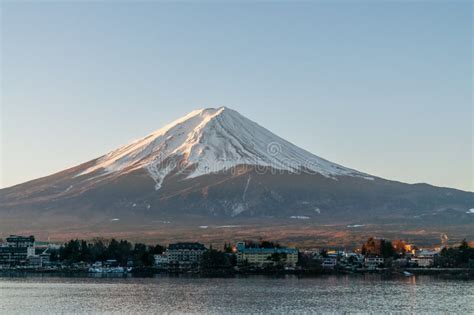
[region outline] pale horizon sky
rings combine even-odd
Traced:
[[[0,4],[1,57],[0,188],[9,186],[54,173],[92,159],[155,130],[197,108],[228,106],[283,138],[323,158],[379,177],[411,183],[425,182],[434,185],[474,191],[473,149],[472,61],[472,2],[468,1],[373,2],[369,1],[261,2],[200,2],[70,2],[66,1],[36,2],[2,0]]]

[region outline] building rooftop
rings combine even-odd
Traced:
[[[179,243],[169,244],[168,249],[171,250],[181,250],[179,249],[186,250],[206,250],[205,246],[203,244],[195,242],[183,242]]]
[[[34,242],[35,240],[34,236],[25,236],[11,235],[5,239],[7,240],[5,241],[10,242]]]
[[[249,247],[237,246],[238,253],[239,252],[249,254],[270,254],[275,253],[284,254],[282,253],[289,254],[293,254],[298,253],[298,250],[294,248],[281,247],[269,248],[253,247]]]

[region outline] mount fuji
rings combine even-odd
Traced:
[[[341,238],[379,231],[396,234],[407,233],[415,237],[437,238],[440,232],[465,237],[474,233],[474,216],[469,210],[474,207],[474,193],[422,184],[406,184],[384,179],[348,168],[326,160],[302,149],[281,138],[230,108],[221,107],[196,110],[144,137],[95,159],[52,175],[0,190],[0,235],[11,233],[35,233],[40,236],[60,239],[77,236],[125,236],[130,238],[167,240],[204,238],[210,241],[222,241],[248,236],[260,236],[311,242],[315,238]]]

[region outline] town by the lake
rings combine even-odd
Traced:
[[[106,276],[110,275],[135,276],[145,276],[158,273],[181,274],[194,274],[208,276],[229,276],[239,274],[296,274],[307,275],[330,274],[375,273],[402,275],[408,277],[418,274],[440,274],[463,278],[474,278],[474,248],[465,240],[456,245],[439,247],[420,247],[403,240],[389,240],[371,237],[357,248],[350,249],[334,248],[311,248],[301,249],[266,240],[244,240],[233,243],[229,242],[220,247],[194,242],[181,242],[164,245],[154,244],[132,243],[126,240],[106,239],[83,240],[75,239],[62,244],[35,240],[34,236],[11,235],[0,242],[0,274],[11,275],[36,273],[67,275],[81,275]]]

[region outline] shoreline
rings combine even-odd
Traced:
[[[474,269],[464,268],[409,268],[397,270],[382,269],[378,270],[340,271],[336,270],[310,271],[306,270],[286,271],[253,271],[239,272],[231,270],[221,270],[194,272],[170,272],[161,270],[151,269],[134,271],[126,273],[92,273],[85,270],[29,270],[7,269],[0,270],[0,278],[33,277],[41,277],[48,276],[61,278],[148,278],[160,276],[169,277],[186,277],[209,278],[229,278],[253,276],[282,277],[290,275],[305,278],[315,278],[323,276],[349,276],[372,275],[380,275],[386,277],[401,277],[408,278],[416,276],[435,276],[444,278],[464,280],[474,280]],[[404,274],[404,272],[410,273],[410,275]]]

